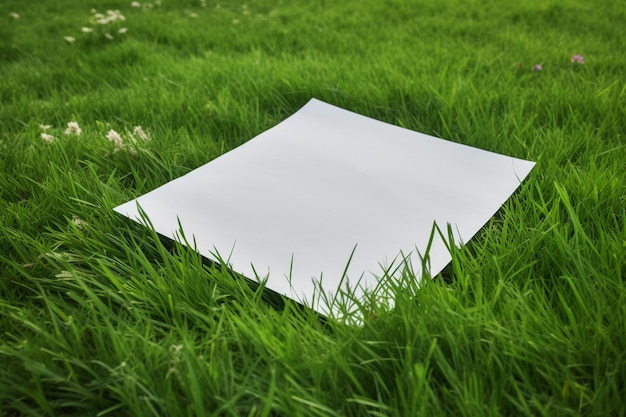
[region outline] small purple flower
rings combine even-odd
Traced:
[[[534,71],[541,71],[542,69],[542,64],[540,63],[535,65],[534,65],[532,69]]]
[[[583,64],[585,63],[584,58],[583,56],[579,54],[574,54],[570,60],[571,63]]]

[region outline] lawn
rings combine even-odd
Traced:
[[[479,0],[214,1],[182,0],[141,1],[2,0],[0,8],[0,416],[108,415],[385,416],[441,415],[617,416],[626,414],[626,58],[623,47],[626,10],[620,0],[513,1]],[[361,302],[362,325],[351,325],[338,318],[323,320],[313,312],[268,296],[221,265],[206,265],[198,254],[180,245],[171,245],[112,211],[114,207],[195,169],[281,121],[313,97],[386,122],[483,149],[538,162],[528,179],[469,244],[453,251],[453,262],[443,273],[419,285],[410,270],[386,285],[396,298],[393,307],[373,296]]]

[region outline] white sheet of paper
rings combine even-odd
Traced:
[[[311,307],[323,314],[329,314],[334,308],[312,301],[317,287],[332,295],[344,284],[358,295],[376,286],[385,269],[401,266],[402,256],[410,260],[417,277],[421,275],[421,255],[425,251],[435,222],[445,233],[448,223],[454,228],[456,244],[466,242],[490,219],[533,168],[534,163],[451,142],[385,123],[313,99],[292,116],[242,145],[183,176],[115,208],[117,212],[141,223],[139,205],[157,232],[179,241],[179,222],[187,239],[202,256],[215,260],[215,253],[227,261],[231,269],[251,279],[267,279],[266,287]],[[450,262],[451,256],[441,238],[435,238],[429,253],[429,271],[434,277]],[[349,261],[346,277],[341,281]]]

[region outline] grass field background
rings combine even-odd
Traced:
[[[0,8],[0,415],[152,415],[351,416],[476,415],[616,416],[626,414],[626,61],[623,47],[626,10],[620,0],[577,1],[411,0],[202,2],[165,0],[135,5],[125,1],[1,1]],[[113,213],[112,208],[183,174],[236,147],[295,111],[313,97],[383,121],[465,144],[538,162],[518,191],[468,245],[453,253],[453,262],[444,274],[418,288],[410,272],[389,287],[395,294],[395,306],[365,300],[361,312],[369,319],[360,327],[333,320],[323,323],[315,314],[288,303],[280,310],[223,268],[204,266],[198,254],[180,247],[166,248],[153,233]],[[117,20],[98,25],[93,15],[119,9]],[[69,122],[77,122],[82,132],[67,131]],[[149,140],[134,131],[140,125]],[[570,61],[578,53],[585,63]]]

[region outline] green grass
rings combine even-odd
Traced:
[[[132,8],[128,1],[1,1],[0,12],[0,415],[205,415],[316,416],[508,415],[626,415],[626,57],[623,53],[625,10],[620,0],[506,1],[367,0],[334,2],[252,0],[246,3],[165,0],[151,9]],[[367,321],[359,327],[335,321],[321,322],[315,314],[287,302],[281,310],[222,267],[205,267],[197,254],[183,247],[166,248],[155,234],[112,213],[112,208],[183,174],[232,149],[291,114],[313,96],[374,118],[454,141],[539,162],[525,183],[468,245],[453,252],[453,264],[418,289],[409,271],[389,287],[396,300],[393,309],[371,300],[361,306]],[[108,41],[102,31],[83,35],[93,8],[121,10],[128,32]],[[111,128],[128,138],[135,125],[142,125],[152,137],[135,152],[115,149],[105,136]],[[83,131],[79,137],[62,134],[69,121],[78,121]],[[50,124],[54,143],[42,141],[40,124]],[[569,62],[574,53],[586,57],[583,66]],[[543,71],[530,71],[539,62]],[[62,37],[76,37],[72,45]]]

